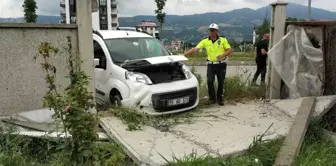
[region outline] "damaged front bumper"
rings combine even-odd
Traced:
[[[186,80],[176,81],[168,83],[164,83],[152,85],[148,85],[140,83],[133,83],[134,86],[130,87],[130,91],[129,98],[122,100],[122,105],[126,107],[134,108],[138,111],[146,113],[152,115],[160,115],[176,113],[185,111],[190,110],[198,106],[199,100],[199,91],[198,82],[194,75],[191,78]],[[183,98],[188,98],[187,102],[181,103],[174,105],[167,104],[172,100],[181,99]]]

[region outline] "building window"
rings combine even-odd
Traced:
[[[101,25],[100,29],[103,30],[107,30],[108,28],[106,24],[101,24]]]
[[[102,5],[106,6],[107,5],[107,1],[105,0],[100,0],[100,4],[98,5]]]
[[[107,24],[107,20],[106,17],[100,17],[100,23],[103,24]]]
[[[71,23],[76,23],[76,17],[71,17],[70,20]]]
[[[100,14],[103,15],[107,15],[107,12],[106,8],[102,7],[101,9],[100,7]]]

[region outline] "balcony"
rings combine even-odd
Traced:
[[[111,17],[114,18],[118,17],[118,14],[117,13],[113,13],[112,12]]]
[[[60,7],[65,8],[66,6],[65,2],[66,1],[62,0],[60,2]]]
[[[111,1],[111,8],[117,8],[117,2],[115,1]]]
[[[107,20],[102,18],[100,18],[100,24],[107,24]]]
[[[118,27],[118,23],[112,23],[112,25],[111,23],[112,27]]]
[[[66,17],[66,12],[64,11],[60,11],[60,15],[63,17]]]
[[[119,22],[118,19],[112,19],[112,23],[118,23]]]

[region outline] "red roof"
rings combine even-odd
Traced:
[[[140,24],[136,25],[136,27],[158,27],[155,22],[143,22]]]

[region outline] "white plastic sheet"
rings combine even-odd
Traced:
[[[285,83],[289,89],[289,98],[295,98],[311,96],[321,96],[323,93],[323,84],[325,79],[324,72],[324,66],[323,53],[320,49],[313,47],[313,46],[304,28],[294,28],[285,36],[270,50],[268,54],[272,65]]]

